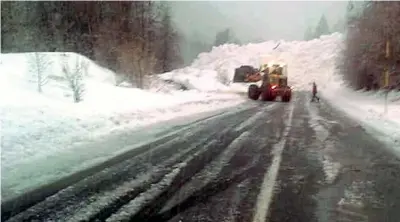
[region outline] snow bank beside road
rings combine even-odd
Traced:
[[[219,81],[218,76],[218,72],[214,70],[203,69],[199,69],[190,67],[187,67],[182,69],[162,74],[159,77],[164,80],[169,80],[180,84],[185,86],[189,89],[204,92],[216,92],[227,91],[228,87]]]
[[[345,112],[351,117],[359,121],[364,128],[373,135],[382,141],[386,143],[389,148],[390,148],[400,157],[400,92],[391,92],[388,96],[388,109],[386,114],[385,111],[385,100],[383,92],[371,92],[359,91],[355,92],[344,87],[339,90],[328,90],[322,94],[329,102],[340,110]]]
[[[242,98],[234,98],[228,95],[215,96],[209,95],[215,98],[211,100],[206,94],[192,101],[171,106],[140,111],[136,110],[124,113],[116,113],[112,116],[99,115],[90,117],[84,116],[62,116],[58,111],[51,113],[50,109],[42,113],[34,108],[32,112],[27,112],[23,114],[23,110],[11,110],[6,114],[15,116],[5,116],[3,126],[8,134],[3,137],[2,158],[2,187],[5,192],[2,196],[15,195],[31,188],[45,183],[45,182],[76,171],[83,167],[98,163],[136,144],[126,144],[122,141],[115,143],[111,142],[103,147],[84,145],[94,143],[108,136],[128,132],[134,132],[136,128],[146,126],[178,117],[190,116],[199,113],[231,107],[242,102]],[[8,127],[12,122],[13,117],[21,117],[19,121],[24,123],[18,126]],[[130,139],[138,144],[150,138],[140,137],[136,140]],[[160,129],[154,129],[154,134],[161,133]],[[152,134],[151,128],[146,130],[147,134]],[[172,125],[164,128],[172,127]]]
[[[181,91],[159,79],[151,90],[142,90],[134,88],[115,86],[114,73],[75,53],[65,53],[65,57],[60,53],[39,53],[44,62],[50,62],[43,70],[42,74],[47,80],[42,93],[37,92],[37,82],[36,73],[33,67],[33,53],[17,53],[15,54],[1,54],[0,75],[0,95],[2,150],[1,156],[2,174],[2,187],[6,189],[9,194],[21,192],[34,186],[43,183],[45,179],[53,178],[51,173],[58,174],[61,169],[56,172],[50,172],[53,167],[47,164],[48,157],[60,155],[67,150],[80,146],[84,143],[97,140],[102,136],[109,134],[115,131],[128,130],[177,117],[229,107],[244,102],[244,98],[234,94],[218,94],[196,90]],[[87,72],[81,77],[84,88],[83,100],[79,103],[74,103],[71,90],[63,72],[64,58],[68,61],[67,69],[73,69],[77,62],[88,62]],[[117,151],[123,147],[112,147],[102,154],[106,156]],[[39,176],[33,171],[46,172],[47,175]],[[213,82],[204,80],[208,84],[200,83],[212,87]],[[86,152],[93,153],[97,150],[91,150]],[[24,178],[24,183],[17,179]],[[39,165],[49,169],[41,169]],[[78,159],[80,153],[76,153]]]

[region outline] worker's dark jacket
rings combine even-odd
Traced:
[[[312,93],[315,95],[317,92],[317,86],[315,85],[313,85]]]

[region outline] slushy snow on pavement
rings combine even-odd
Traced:
[[[43,88],[43,93],[37,93],[34,72],[31,68],[32,53],[16,54],[1,54],[0,95],[2,146],[2,185],[11,194],[17,194],[54,178],[55,173],[59,176],[71,171],[66,170],[68,154],[72,161],[74,155],[81,155],[81,162],[96,163],[95,158],[100,161],[124,148],[116,145],[108,149],[97,150],[93,147],[88,150],[82,145],[89,141],[95,141],[104,136],[133,129],[176,117],[234,106],[248,100],[243,94],[247,89],[247,84],[232,83],[234,69],[242,65],[259,66],[263,58],[270,57],[284,61],[288,64],[289,82],[295,91],[311,91],[311,83],[315,81],[323,98],[353,117],[396,152],[400,154],[400,94],[392,93],[389,97],[389,107],[387,115],[383,113],[383,97],[379,93],[355,92],[351,90],[344,84],[335,66],[343,44],[343,37],[339,32],[309,41],[269,41],[262,43],[241,45],[228,44],[213,48],[210,52],[200,54],[190,66],[156,76],[150,90],[144,90],[128,87],[116,86],[114,73],[77,54],[67,53],[71,70],[77,61],[89,63],[87,73],[84,77],[85,91],[83,102],[73,103],[72,95],[63,77],[61,57],[60,53],[42,53],[51,64],[46,71],[49,81]],[[56,162],[54,158],[65,163],[54,172],[48,169],[53,167],[42,162]],[[32,182],[33,178],[38,178],[41,171],[48,174]],[[183,85],[187,90],[179,90]]]

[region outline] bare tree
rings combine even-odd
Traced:
[[[46,73],[46,69],[50,66],[52,62],[50,60],[46,60],[46,55],[42,53],[34,52],[31,57],[30,59],[30,63],[31,67],[30,68],[35,78],[35,81],[37,85],[37,91],[41,94],[43,90],[43,86],[48,82],[48,74]]]
[[[146,76],[153,74],[157,61],[155,56],[153,52],[150,52],[146,53],[140,53],[134,54],[133,61],[133,67],[136,74],[136,77],[137,87],[142,89],[145,88],[146,80]]]
[[[73,95],[74,102],[77,103],[81,101],[82,101],[85,90],[84,83],[83,79],[87,72],[88,67],[88,63],[87,61],[83,61],[78,57],[77,56],[75,61],[73,69],[70,69],[68,61],[68,57],[64,53],[63,56],[63,72],[65,76],[69,86],[72,91]]]
[[[181,53],[179,45],[181,38],[173,24],[169,8],[158,7],[159,3],[152,1],[88,1],[84,2],[68,1],[38,1],[36,2],[5,2],[1,10],[1,18],[6,21],[1,24],[2,44],[2,50],[10,52],[45,51],[71,51],[82,54],[101,65],[106,66],[110,69],[127,77],[132,74],[139,75],[138,73],[130,69],[135,63],[137,68],[147,73],[158,73],[177,68],[181,63]],[[131,54],[127,52],[123,52],[126,45],[134,45],[142,48],[133,51],[140,54]],[[151,71],[152,63],[144,65],[146,61],[154,61],[154,54],[158,64]],[[130,77],[129,79],[139,79],[137,85],[142,85],[143,78]],[[122,54],[127,57],[121,59]]]
[[[365,3],[360,12],[349,18],[349,24],[345,44],[345,48],[343,51],[343,60],[341,66],[342,72],[350,84],[356,89],[365,88],[369,90],[376,90],[385,87],[392,89],[400,89],[400,40],[400,6],[400,2],[378,2],[373,1]],[[388,87],[385,85],[384,76],[384,72],[387,68],[390,74]],[[388,49],[388,55],[386,55],[386,46]]]
[[[143,89],[145,85],[146,76],[152,74],[155,68],[157,60],[154,53],[144,48],[139,44],[127,43],[118,48],[120,49],[118,59],[121,71],[126,75],[129,82],[139,88]]]

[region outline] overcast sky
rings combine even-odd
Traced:
[[[278,39],[293,40],[303,40],[304,32],[308,25],[315,26],[323,13],[325,14],[331,26],[337,21],[339,17],[343,17],[346,9],[347,1],[239,1],[235,2],[229,1],[203,1],[199,2],[189,1],[181,1],[179,2],[171,2],[175,22],[180,30],[186,37],[199,38],[209,41],[213,41],[215,37],[216,32],[228,27],[232,28],[237,37],[243,42],[250,42],[256,40]]]

